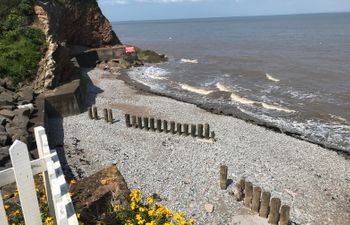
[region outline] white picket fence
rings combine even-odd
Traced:
[[[26,144],[16,140],[9,150],[12,164],[13,167],[2,171],[0,171],[0,187],[16,182],[21,206],[25,222],[26,225],[38,225],[42,224],[41,216],[35,188],[33,176],[37,174],[42,173],[49,208],[51,216],[55,219],[55,224],[60,225],[78,225],[78,221],[69,192],[69,187],[65,180],[59,159],[56,151],[49,148],[47,136],[43,127],[36,127],[34,130],[39,155],[39,159],[30,161],[28,150]],[[0,189],[0,225],[8,225],[8,221]]]

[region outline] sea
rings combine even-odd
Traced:
[[[217,18],[146,21],[113,22],[113,28],[123,43],[157,51],[168,56],[168,62],[134,68],[127,72],[132,81],[148,87],[152,92],[193,103],[216,112],[226,114],[254,122],[320,145],[326,147],[350,153],[350,13],[338,13],[334,14],[322,14]]]

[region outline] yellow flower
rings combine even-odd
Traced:
[[[140,190],[133,190],[132,192],[131,190],[130,197],[132,202],[136,202],[136,203],[140,202],[141,198],[141,194]]]
[[[78,182],[74,179],[73,178],[70,182],[70,185],[73,185],[77,183]]]
[[[182,221],[178,224],[181,225],[187,225],[187,222],[186,221]]]
[[[14,197],[17,197],[18,195],[18,191],[15,191],[14,193]]]
[[[14,215],[19,215],[20,214],[20,210],[18,208],[14,213]]]
[[[155,213],[154,209],[152,209],[148,211],[148,216],[152,217],[156,214]]]
[[[152,204],[154,203],[154,199],[149,197],[148,199],[147,197],[147,204],[151,205]]]
[[[4,201],[5,200],[10,197],[8,194],[5,194],[3,197]]]
[[[48,217],[45,219],[45,223],[49,223],[53,222],[53,217]]]
[[[151,222],[146,223],[146,225],[156,225],[156,223],[153,219]]]
[[[10,208],[10,206],[8,205],[4,205],[4,207],[6,210]]]
[[[170,222],[166,222],[166,223],[163,224],[165,225],[174,225],[174,224]]]
[[[136,202],[131,202],[130,207],[133,211],[134,210],[138,208],[139,207]]]
[[[80,213],[77,213],[76,216],[78,220],[80,217]]]
[[[140,212],[144,212],[145,210],[145,208],[141,207],[139,209]]]
[[[176,213],[175,218],[175,220],[179,221],[184,219],[186,215],[184,214],[182,214]]]
[[[188,221],[189,224],[194,224],[195,223],[194,219],[190,218]]]
[[[116,212],[122,210],[123,208],[120,204],[116,204],[113,208],[113,211]]]

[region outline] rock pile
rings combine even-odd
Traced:
[[[11,145],[16,139],[28,144],[29,140],[29,136],[28,129],[30,118],[34,110],[33,104],[32,104],[34,97],[33,88],[30,86],[23,86],[17,89],[10,80],[5,78],[6,79],[0,79],[0,168],[3,167],[8,168],[11,164],[10,165],[9,149]]]

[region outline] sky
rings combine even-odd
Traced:
[[[111,21],[149,20],[173,19],[190,18],[225,17],[240,16],[269,15],[294,14],[330,12],[350,12],[350,0],[97,0],[105,16]]]

